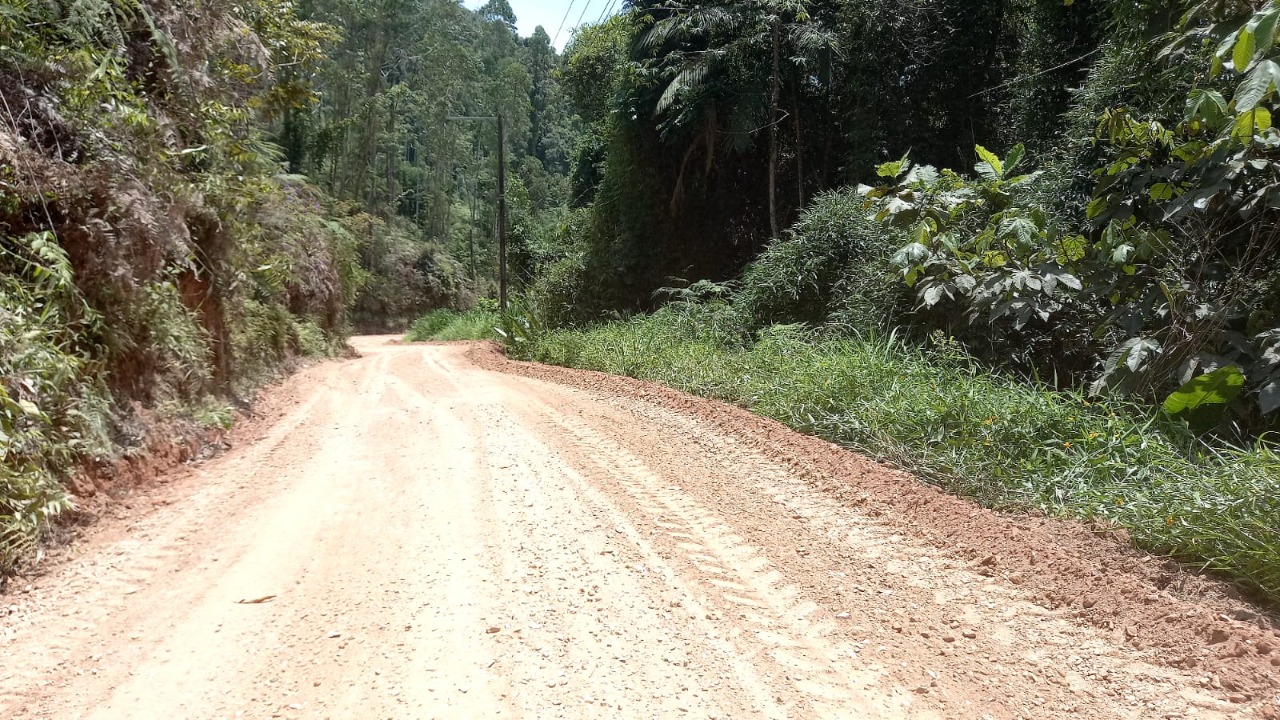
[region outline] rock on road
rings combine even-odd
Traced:
[[[400,345],[383,338],[357,338],[359,358],[310,366],[271,393],[279,408],[248,442],[134,496],[116,516],[105,518],[44,576],[0,599],[0,717],[9,718],[1061,718],[1241,717],[1262,710],[1266,695],[1237,696],[1197,672],[1155,663],[1151,652],[1069,609],[1053,610],[1033,601],[1030,590],[914,533],[911,527],[821,491],[810,476],[752,445],[751,438],[658,403],[486,370],[471,360],[469,345]]]

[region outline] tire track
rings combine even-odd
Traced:
[[[65,559],[21,601],[36,611],[0,618],[0,644],[23,664],[0,662],[0,716],[107,718],[531,717],[577,719],[654,717],[1083,720],[1247,717],[1270,698],[1224,696],[1228,678],[1152,666],[1153,648],[1133,648],[1065,611],[1042,608],[1014,581],[969,555],[929,543],[908,524],[823,490],[847,479],[812,476],[742,427],[716,425],[697,410],[614,393],[612,384],[587,391],[482,371],[466,364],[465,347],[407,346],[361,338],[362,359],[309,368],[293,378],[258,428],[258,438],[154,491],[159,509],[104,520],[79,559]]]
[[[614,698],[607,707],[625,717],[669,716],[690,710],[680,699],[680,693],[617,702],[627,692],[618,686],[577,680],[563,670],[548,679],[544,667],[549,660],[565,668],[579,666],[593,674],[604,666],[599,658],[586,651],[573,639],[599,634],[633,641],[638,628],[623,629],[618,622],[640,623],[639,634],[652,644],[643,650],[637,645],[613,658],[649,687],[660,688],[668,684],[663,669],[673,666],[697,671],[689,683],[707,697],[718,697],[712,716],[737,717],[759,713],[772,720],[796,717],[796,702],[781,702],[776,685],[725,636],[723,625],[697,598],[696,588],[690,586],[625,514],[571,464],[547,445],[521,405],[511,404],[509,394],[470,393],[463,404],[451,405],[453,446],[469,448],[483,465],[474,476],[491,496],[493,522],[507,527],[506,542],[490,551],[509,575],[505,584],[508,594],[539,598],[539,608],[531,613],[504,611],[503,629],[526,630],[500,660],[512,674],[533,676],[514,686],[528,717],[561,716],[565,711],[546,704],[546,692],[520,692],[519,685],[543,681],[567,693],[591,690],[581,697]],[[396,375],[387,382],[414,405],[440,404]],[[429,362],[426,369],[454,390],[472,373]],[[635,615],[640,605],[668,614],[688,613],[693,632],[681,622],[664,623]],[[751,698],[748,703],[736,702],[721,691],[728,678],[735,693]],[[600,525],[593,533],[564,534],[565,526]],[[618,547],[609,542],[610,535],[624,535],[631,545]],[[615,591],[613,577],[627,575],[626,591]],[[577,593],[562,584],[569,577],[579,578]],[[599,718],[595,711],[568,717]],[[641,582],[646,593],[635,595],[635,582]]]
[[[787,583],[772,563],[710,511],[653,470],[643,460],[612,439],[548,407],[549,421],[566,434],[579,453],[599,470],[593,474],[598,480],[619,485],[698,573],[697,584],[716,598],[718,605],[745,622],[745,628],[759,643],[740,643],[742,652],[757,662],[763,660],[778,667],[778,673],[809,701],[806,710],[819,717],[849,717],[852,712],[868,718],[901,713],[907,717],[930,718],[941,717],[921,707],[901,689],[883,687],[884,674],[853,663],[859,654],[852,644],[838,640],[838,629],[813,602],[801,600],[799,589]]]
[[[854,460],[851,476],[814,471],[822,458],[769,450],[776,444],[794,448],[789,432],[721,406],[621,378],[500,360],[472,349],[466,357],[482,367],[524,376],[509,383],[539,399],[550,437],[561,436],[567,456],[598,454],[588,475],[599,488],[620,488],[613,476],[627,473],[610,459],[629,449],[623,467],[638,460],[642,502],[621,502],[634,515],[650,518],[683,573],[719,587],[718,601],[744,583],[719,571],[735,571],[691,526],[708,511],[731,543],[762,549],[773,566],[761,568],[755,594],[740,598],[757,604],[776,570],[788,581],[773,586],[800,590],[793,603],[811,599],[838,615],[814,612],[804,620],[822,632],[834,626],[860,656],[851,663],[879,676],[881,696],[897,697],[907,687],[920,705],[945,718],[1198,718],[1257,717],[1258,703],[1265,709],[1271,695],[1214,692],[1219,682],[1229,692],[1234,679],[1200,671],[1178,671],[1162,665],[1160,647],[1126,642],[1136,629],[1128,626],[1093,627],[1069,608],[1044,608],[1022,574],[1005,572],[1005,558],[973,546],[972,527],[966,528],[965,543],[951,549],[928,525],[912,527],[913,514],[883,516],[885,500],[858,489],[895,485],[878,477],[864,483],[869,463]],[[970,525],[988,524],[1000,540],[1027,531],[1019,522],[994,522],[984,510],[966,510]],[[654,498],[666,491],[687,497],[696,507],[682,518]],[[896,489],[910,502],[925,494],[904,477]],[[1172,604],[1165,595],[1148,595],[1145,603]],[[1233,652],[1249,654],[1249,647],[1227,642]],[[816,450],[838,456],[845,454],[824,444]],[[733,612],[750,614],[750,604]],[[1142,631],[1159,634],[1159,624]],[[767,608],[770,621],[779,608]]]

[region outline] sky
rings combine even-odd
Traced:
[[[538,25],[542,25],[546,31],[553,39],[558,49],[562,50],[571,38],[573,28],[578,25],[580,19],[583,24],[598,21],[611,5],[615,11],[622,4],[621,0],[508,0],[517,17],[517,30],[522,37],[529,37]],[[486,0],[466,0],[465,6],[474,9],[484,5]],[[562,23],[564,27],[557,40],[556,34]]]

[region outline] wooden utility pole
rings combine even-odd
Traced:
[[[499,306],[501,312],[506,313],[508,305],[507,247],[506,210],[506,172],[505,129],[503,115],[497,114],[497,122],[499,143],[498,150],[498,173],[497,177],[499,250],[500,260],[499,279],[500,283]]]
[[[769,214],[772,240],[780,237],[780,227],[777,203],[778,136],[780,93],[781,88],[780,67],[781,62],[780,49],[781,17],[773,21],[772,32],[772,87],[770,107],[770,141],[768,174]]]
[[[506,171],[505,126],[503,116],[499,114],[495,116],[448,116],[445,120],[454,122],[469,121],[496,122],[498,135],[497,207],[498,217],[497,226],[499,249],[499,309],[505,313],[508,306],[508,294],[506,226]]]

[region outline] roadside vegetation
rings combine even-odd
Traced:
[[[82,469],[116,460],[146,445],[149,417],[225,425],[231,404],[300,355],[327,355],[343,343],[349,305],[363,277],[347,212],[302,178],[282,174],[262,128],[265,120],[310,103],[307,88],[295,78],[313,67],[333,29],[298,18],[289,4],[246,0],[190,13],[180,3],[134,2],[7,3],[0,10],[0,295],[0,575],[31,558],[51,519],[74,505],[63,483]]]
[[[1127,529],[1138,545],[1223,574],[1280,602],[1280,455],[1264,444],[1242,451],[1203,441],[1181,425],[1127,402],[1102,400],[993,372],[940,335],[936,343],[922,345],[891,336],[830,333],[797,325],[774,326],[747,335],[737,308],[721,301],[670,304],[655,314],[581,330],[552,331],[521,351],[537,361],[631,376],[733,403],[905,469],[926,480],[991,507],[1076,517]]]
[[[405,337],[409,342],[432,341],[491,340],[499,339],[497,328],[501,326],[501,318],[492,302],[485,302],[478,308],[463,312],[447,309],[441,309],[430,312],[413,323]]]
[[[505,116],[511,173],[507,188],[514,267],[521,273],[541,247],[533,238],[567,211],[569,165],[576,142],[576,120],[556,77],[561,60],[545,31],[522,39],[505,1],[470,10],[454,0],[412,0],[360,5],[339,0],[194,2],[186,0],[64,0],[0,3],[0,574],[11,573],[33,558],[52,520],[77,503],[65,490],[70,477],[142,451],[162,423],[226,427],[259,386],[304,359],[341,352],[349,331],[400,331],[432,309],[474,307],[496,288],[494,242],[497,137],[494,124],[449,122],[448,116]],[[445,337],[491,336],[496,319],[461,312],[439,329]]]
[[[1221,571],[1273,597],[1278,593],[1275,442],[1280,428],[1280,231],[1280,3],[1207,0],[718,0],[633,0],[577,29],[563,54],[544,28],[522,38],[506,0],[471,10],[454,0],[187,3],[183,0],[77,0],[0,4],[0,485],[0,573],[28,559],[51,519],[72,505],[63,484],[78,469],[142,447],[136,419],[155,410],[222,426],[242,397],[301,358],[336,352],[350,331],[411,331],[411,339],[504,338],[514,354],[645,377],[733,401],[894,462],[984,502],[1118,522],[1146,547]],[[497,136],[493,116],[505,118],[512,312],[496,317]]]
[[[579,32],[568,50],[562,81],[584,121],[583,157],[572,176],[579,206],[546,241],[519,308],[504,323],[511,353],[545,361],[630,375],[725,399],[910,469],[922,477],[992,506],[1029,509],[1122,525],[1141,546],[1222,573],[1274,600],[1280,599],[1280,471],[1276,453],[1280,416],[1280,136],[1273,119],[1280,108],[1279,2],[1075,1],[729,0],[708,4],[676,1],[630,3],[629,11]]]

